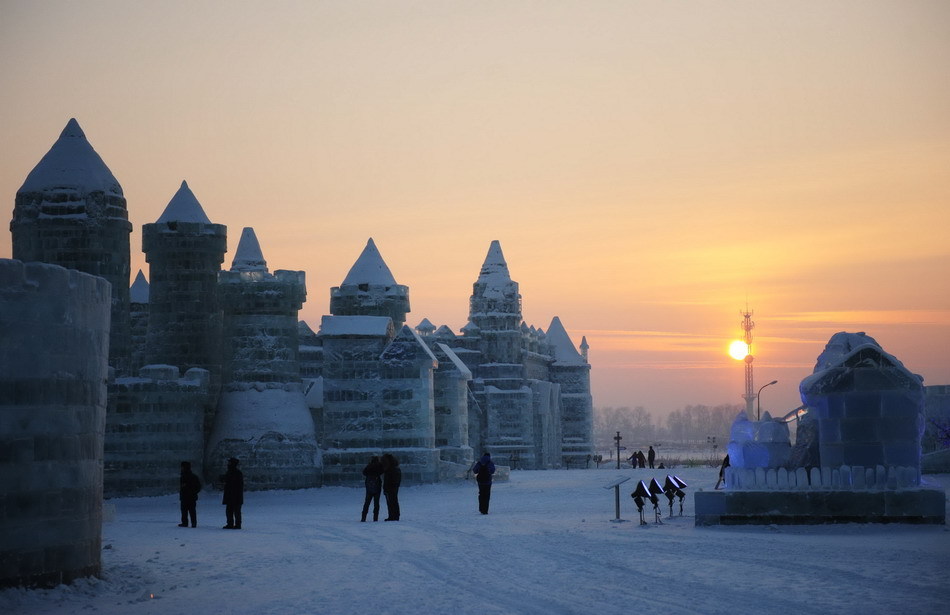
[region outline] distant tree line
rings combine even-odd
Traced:
[[[633,450],[644,449],[649,445],[658,443],[669,446],[700,449],[709,446],[710,438],[715,438],[719,449],[723,451],[728,443],[731,426],[737,414],[746,408],[741,404],[723,404],[711,407],[704,405],[690,405],[672,412],[661,422],[654,422],[653,414],[642,406],[630,407],[602,407],[594,409],[594,441],[597,451],[613,450],[616,445],[614,438],[618,430],[623,438],[621,445]]]

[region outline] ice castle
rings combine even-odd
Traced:
[[[0,556],[0,584],[52,583],[97,571],[102,497],[158,495],[177,491],[179,464],[185,459],[209,482],[216,480],[229,456],[239,457],[248,489],[303,488],[331,484],[361,484],[360,471],[369,456],[389,452],[400,458],[405,482],[433,482],[465,472],[478,452],[490,451],[498,464],[527,469],[578,467],[592,454],[592,409],[586,339],[579,352],[557,317],[546,331],[523,323],[518,283],[511,279],[499,242],[493,241],[472,289],[468,324],[457,333],[422,318],[415,328],[405,325],[410,308],[408,287],[397,283],[372,238],[330,298],[329,311],[315,332],[297,316],[307,297],[304,271],[269,270],[254,230],[244,228],[229,269],[224,269],[228,227],[212,220],[184,181],[157,220],[142,227],[142,248],[149,266],[148,278],[140,271],[130,288],[130,223],[123,189],[72,118],[53,146],[28,175],[16,196],[11,225],[14,260],[0,259],[3,339],[0,450],[11,451],[14,474],[22,478],[6,496],[27,504],[5,521],[4,535],[28,535],[36,523],[68,523],[83,540],[52,536],[47,545],[14,545]]]
[[[296,316],[307,298],[304,271],[269,271],[255,231],[244,228],[229,270],[222,269],[228,249],[227,226],[212,221],[187,183],[183,182],[157,220],[142,227],[142,248],[149,266],[148,279],[141,271],[129,289],[129,215],[121,187],[73,118],[18,191],[12,224],[14,260],[51,263],[105,277],[112,288],[108,397],[104,442],[105,496],[159,494],[176,490],[178,462],[190,459],[194,468],[213,480],[229,456],[240,457],[250,488],[296,488],[355,482],[368,454],[399,453],[406,481],[433,482],[472,462],[474,451],[490,451],[499,463],[527,469],[580,466],[592,452],[592,411],[586,338],[579,352],[556,316],[545,331],[523,323],[518,283],[512,280],[499,242],[493,241],[473,287],[468,324],[457,333],[423,319],[415,329],[405,325],[410,308],[408,287],[397,282],[371,238],[339,286],[330,289],[329,315],[323,317],[316,333]]]

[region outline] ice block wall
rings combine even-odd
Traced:
[[[25,585],[51,586],[99,573],[101,564],[102,485],[103,433],[106,409],[110,315],[112,300],[110,285],[105,279],[56,266],[0,259],[0,474],[3,486],[0,531],[0,586]]]

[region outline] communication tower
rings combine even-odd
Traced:
[[[747,346],[747,354],[744,359],[745,383],[745,393],[743,396],[746,402],[746,414],[751,419],[753,415],[753,403],[756,397],[754,392],[753,377],[753,350],[752,345],[753,339],[753,335],[752,331],[755,325],[751,318],[754,313],[746,306],[745,310],[739,312],[743,315],[743,320],[740,325],[744,333],[743,339]]]

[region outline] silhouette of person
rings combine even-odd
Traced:
[[[726,468],[730,466],[730,461],[728,453],[724,458],[720,467],[719,473],[719,477],[715,486],[715,489],[718,490],[720,486],[724,481],[724,476]]]
[[[638,466],[639,459],[637,453],[638,452],[633,452],[627,459],[630,463],[630,464],[633,468],[637,468]]]
[[[399,521],[400,517],[400,508],[398,498],[398,493],[401,481],[401,473],[398,460],[391,454],[387,453],[382,456],[383,476],[383,492],[386,500],[388,515],[384,521]]]
[[[378,521],[380,506],[380,495],[382,488],[382,480],[383,468],[378,456],[373,456],[363,470],[365,489],[365,497],[362,511],[361,522],[365,522],[371,501],[373,503],[373,522]]]
[[[638,462],[639,468],[645,468],[646,463],[646,459],[642,451],[643,450],[638,450],[637,453]]]
[[[649,446],[648,454],[648,458],[649,468],[653,469],[654,467],[654,463],[656,455],[656,454],[652,446]]]
[[[473,466],[472,471],[475,474],[478,487],[478,496],[479,510],[481,514],[488,514],[491,493],[492,477],[495,471],[495,466],[491,459],[490,455],[487,451]]]
[[[192,528],[196,527],[197,523],[196,504],[202,486],[200,481],[196,475],[192,472],[190,462],[182,460],[180,474],[180,490],[179,492],[180,500],[181,522],[178,527],[188,527],[189,515]]]
[[[227,523],[222,529],[241,529],[242,525],[242,514],[241,510],[243,503],[244,487],[243,474],[238,468],[239,460],[233,457],[228,460],[227,471],[223,476],[224,488],[222,504],[226,506],[226,513]]]

